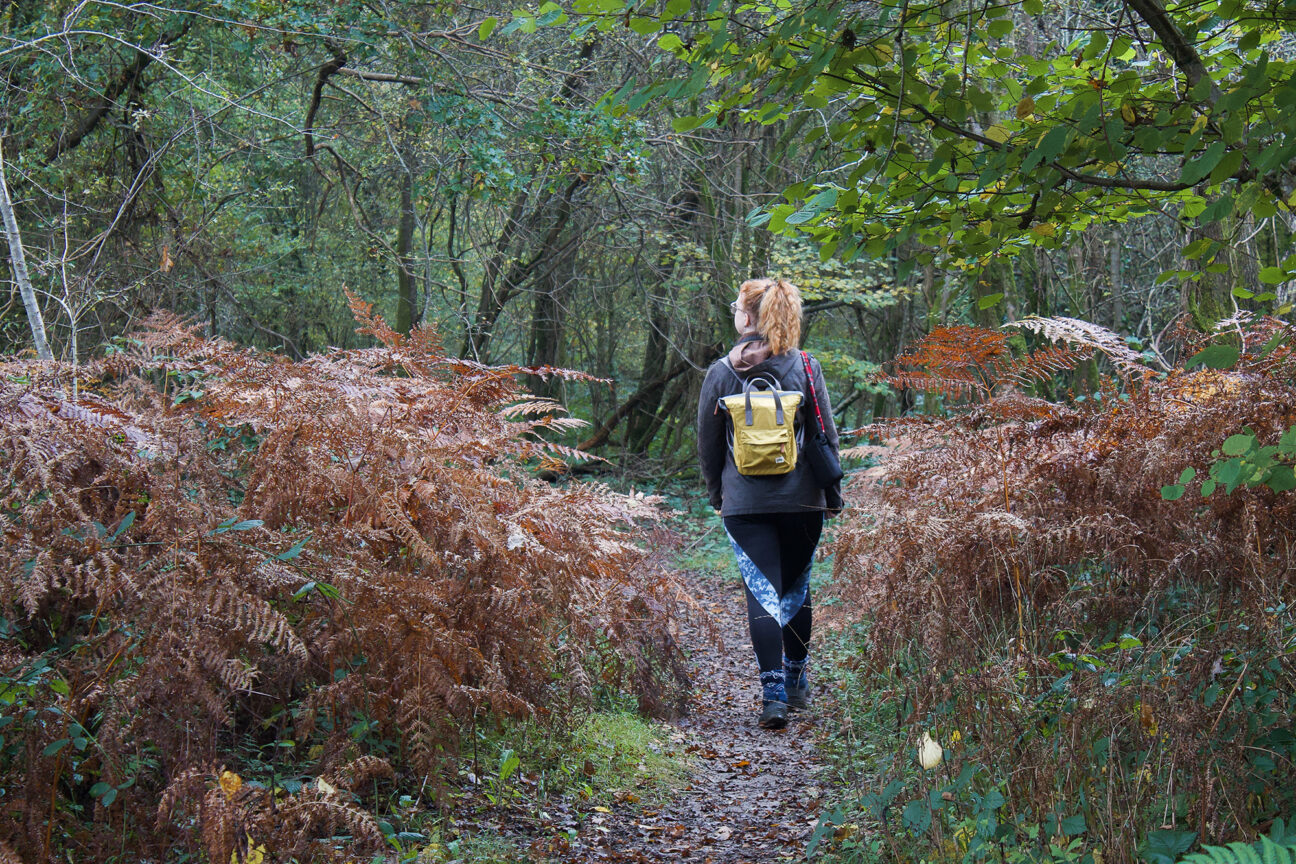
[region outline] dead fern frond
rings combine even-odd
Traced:
[[[1078,351],[1066,346],[1047,346],[1020,357],[1004,367],[999,382],[1011,381],[1021,386],[1027,386],[1051,380],[1060,372],[1073,370],[1081,361],[1088,359],[1088,352],[1083,349]]]
[[[363,791],[366,786],[371,785],[379,779],[394,779],[395,773],[390,763],[385,759],[370,755],[365,755],[349,762],[338,772],[340,778],[338,782],[341,787],[357,793]]]
[[[550,415],[564,410],[559,402],[551,399],[531,399],[504,407],[501,411],[501,416],[511,419],[522,417]]]
[[[1144,355],[1132,350],[1120,335],[1104,327],[1078,319],[1061,316],[1029,316],[1002,326],[1018,328],[1036,333],[1050,341],[1059,341],[1076,348],[1099,353],[1107,358],[1122,378],[1141,381],[1150,371]],[[1153,354],[1150,361],[1163,371],[1168,371],[1170,367],[1159,355]]]
[[[1088,347],[1049,346],[1015,358],[1006,336],[1000,332],[964,325],[936,328],[893,362],[894,372],[881,378],[895,387],[932,392],[950,399],[968,399],[979,402],[990,401],[1006,388],[1023,387],[1050,380],[1060,372],[1072,369],[1088,357]]]

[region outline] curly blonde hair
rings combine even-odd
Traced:
[[[741,284],[738,298],[739,306],[756,320],[758,333],[769,343],[772,353],[776,355],[799,347],[801,333],[802,299],[798,288],[787,280],[766,278],[749,280]]]

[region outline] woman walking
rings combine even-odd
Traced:
[[[709,366],[702,388],[698,411],[698,447],[701,470],[713,508],[720,512],[744,581],[751,637],[759,669],[763,703],[759,726],[773,730],[787,725],[788,710],[807,708],[810,700],[808,665],[811,632],[810,569],[825,517],[841,510],[840,481],[821,489],[803,458],[788,473],[741,474],[732,454],[732,423],[718,399],[740,392],[754,379],[773,380],[782,391],[802,394],[795,425],[809,438],[822,427],[834,453],[839,445],[822,371],[817,361],[798,350],[801,328],[801,300],[798,288],[781,278],[744,281],[731,308],[739,339],[727,356]]]

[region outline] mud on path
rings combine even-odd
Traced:
[[[673,742],[689,755],[693,769],[684,786],[668,794],[661,808],[630,804],[618,805],[609,812],[592,814],[563,860],[611,862],[706,862],[728,864],[803,860],[807,841],[820,812],[816,749],[821,714],[817,709],[792,713],[789,725],[781,731],[761,730],[756,724],[760,706],[760,688],[748,632],[744,597],[740,579],[702,578],[690,573],[683,577],[715,630],[694,624],[681,626],[680,641],[690,656],[693,695],[688,714],[674,723]],[[813,698],[821,701],[825,694],[816,686]]]

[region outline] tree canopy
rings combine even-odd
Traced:
[[[1231,268],[1226,248],[1259,219],[1291,218],[1296,200],[1296,81],[1292,80],[1296,3],[1217,0],[1162,6],[1155,0],[1092,3],[1068,8],[1038,0],[993,3],[919,2],[822,3],[787,0],[730,5],[711,1],[705,13],[680,0],[651,8],[602,0],[574,4],[605,28],[619,21],[639,33],[659,33],[657,45],[688,64],[684,74],[616,95],[620,107],[633,110],[642,99],[706,96],[698,114],[675,121],[677,132],[724,124],[731,117],[767,125],[809,112],[812,118],[803,143],[833,154],[826,164],[786,190],[786,199],[754,219],[774,232],[806,231],[831,255],[885,257],[914,240],[923,247],[912,259],[974,269],[1032,246],[1055,250],[1094,225],[1121,223],[1151,214],[1170,214],[1191,233],[1182,254],[1190,262],[1163,275],[1194,284]],[[1296,269],[1285,242],[1267,251],[1253,271],[1266,286],[1286,282]],[[1275,300],[1238,275],[1225,287],[1240,299]]]

